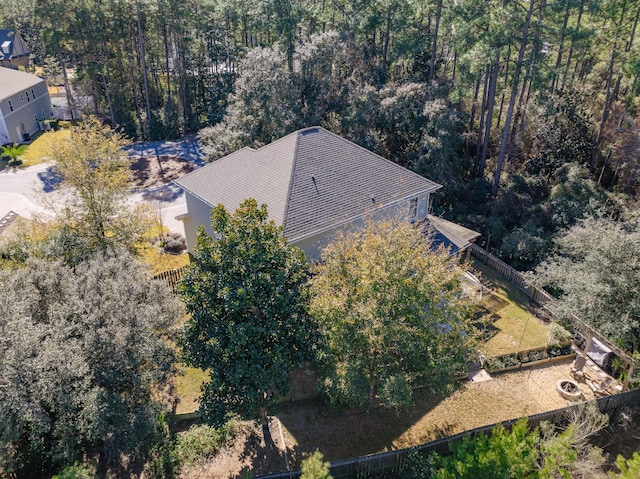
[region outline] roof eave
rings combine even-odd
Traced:
[[[319,235],[348,224],[360,219],[362,219],[374,213],[415,197],[415,196],[436,191],[443,185],[434,184],[435,186],[406,196],[384,205],[381,205],[372,210],[364,212],[329,226],[317,230],[310,233],[293,238],[287,238],[290,243],[298,242]]]

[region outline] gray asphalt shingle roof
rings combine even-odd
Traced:
[[[270,217],[284,227],[284,234],[291,242],[319,233],[356,218],[379,206],[385,206],[419,194],[438,190],[439,185],[382,157],[320,127],[312,127],[297,131],[259,149],[244,148],[205,166],[177,180],[178,185],[211,206],[223,203],[228,210],[234,211],[244,199],[250,197],[268,205]]]
[[[4,67],[0,67],[0,101],[2,101],[24,91],[41,83],[45,81],[44,80],[33,74],[12,69]]]

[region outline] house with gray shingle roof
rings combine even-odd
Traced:
[[[320,127],[312,127],[297,131],[259,149],[243,148],[176,180],[185,193],[188,213],[180,217],[184,223],[187,244],[192,247],[196,244],[198,227],[202,224],[210,235],[214,235],[209,222],[211,209],[220,203],[232,212],[248,197],[254,198],[260,204],[267,203],[270,218],[283,227],[285,236],[289,242],[301,248],[310,260],[319,259],[321,249],[328,244],[338,231],[360,225],[369,216],[404,217],[413,221],[428,221],[429,197],[442,186]],[[459,251],[467,247],[478,234],[442,219],[437,219],[439,225],[449,230],[441,234]]]
[[[26,72],[0,67],[0,145],[11,143],[20,143],[27,140],[43,128],[43,120],[50,118],[53,114],[49,95],[45,80],[35,75]]]
[[[28,67],[30,63],[30,57],[31,51],[20,35],[21,34],[8,29],[0,29],[0,66],[10,68],[16,69],[19,67]]]

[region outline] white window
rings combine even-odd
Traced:
[[[411,219],[416,218],[417,214],[418,199],[417,197],[415,198],[411,198],[410,202],[409,215]]]

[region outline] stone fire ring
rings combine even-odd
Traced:
[[[577,400],[582,397],[582,393],[578,384],[574,381],[567,379],[563,379],[558,381],[556,385],[556,389],[562,397],[568,400]]]

